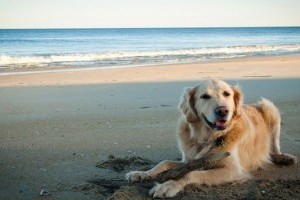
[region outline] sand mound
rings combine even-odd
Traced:
[[[135,167],[135,169],[139,168],[145,168],[145,166],[149,168],[150,165],[154,163],[150,160],[144,158],[138,157],[135,156],[131,157],[126,156],[125,158],[119,158],[112,155],[109,155],[107,159],[107,160],[99,162],[96,165],[96,167],[110,169],[117,172],[123,171],[126,169],[133,167]]]

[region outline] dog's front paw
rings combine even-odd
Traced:
[[[177,182],[172,180],[168,180],[170,181],[167,181],[162,184],[158,184],[150,190],[149,194],[155,198],[170,198],[175,196],[183,189],[181,185]]]
[[[146,172],[142,171],[132,171],[130,172],[125,175],[126,180],[129,182],[141,182],[145,180],[148,180],[150,177]]]

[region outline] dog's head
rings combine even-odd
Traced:
[[[225,130],[229,125],[231,121],[235,116],[240,115],[243,102],[242,92],[236,87],[230,85],[223,81],[217,80],[209,80],[201,84],[194,87],[186,89],[180,104],[180,108],[182,112],[186,117],[186,120],[191,123],[194,123],[200,120],[204,122],[209,128],[216,130]]]

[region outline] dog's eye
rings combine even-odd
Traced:
[[[226,97],[230,96],[230,93],[226,91],[224,91],[223,95]]]
[[[210,99],[211,97],[211,96],[207,94],[204,94],[200,97],[203,99]]]

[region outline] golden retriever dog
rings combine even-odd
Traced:
[[[264,99],[253,105],[247,105],[243,104],[243,95],[238,87],[232,86],[223,81],[217,80],[209,80],[201,84],[186,90],[179,105],[182,114],[179,122],[178,135],[178,141],[182,156],[182,161],[163,161],[149,171],[133,171],[126,174],[126,179],[131,182],[136,182],[155,177],[160,173],[175,167],[180,163],[200,158],[207,152],[207,148],[199,149],[203,144],[214,140],[219,137],[224,137],[223,145],[217,147],[224,151],[230,152],[230,156],[225,158],[218,162],[216,167],[207,170],[201,169],[193,171],[188,173],[178,180],[170,180],[156,186],[150,190],[150,194],[155,198],[173,197],[184,189],[188,184],[200,184],[213,185],[242,180],[250,177],[250,171],[263,167],[263,164],[272,162],[276,164],[290,165],[296,162],[296,158],[291,155],[281,153],[279,144],[281,120],[279,111],[270,100]]]

